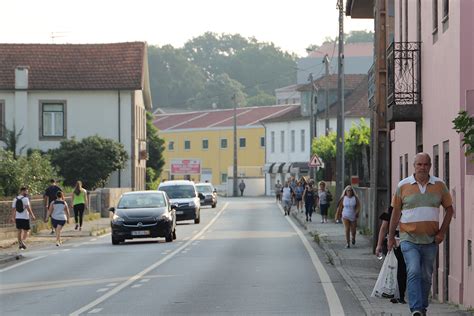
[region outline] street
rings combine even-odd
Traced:
[[[179,314],[290,315],[360,315],[364,313],[359,303],[335,268],[330,264],[317,246],[293,219],[284,216],[279,206],[270,198],[221,198],[216,209],[206,208],[201,209],[202,222],[197,226],[190,221],[180,222],[177,228],[177,241],[165,244],[164,239],[127,241],[124,245],[112,246],[109,234],[96,238],[85,238],[68,242],[58,248],[52,244],[38,249],[24,251],[24,260],[0,267],[1,289],[1,315],[8,315],[127,314]]]

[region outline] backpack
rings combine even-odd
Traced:
[[[328,204],[333,201],[333,198],[331,193],[328,189],[326,192],[327,196],[326,194],[326,200]]]
[[[22,201],[24,197],[20,198],[17,197],[16,200],[15,204],[16,212],[21,213],[24,211],[24,205]]]

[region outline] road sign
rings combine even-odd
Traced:
[[[309,167],[322,167],[323,165],[322,161],[321,160],[318,155],[316,155],[316,154],[312,156],[310,162],[308,164]]]

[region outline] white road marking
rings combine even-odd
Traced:
[[[96,291],[97,292],[104,292],[109,290],[109,288],[101,288]]]
[[[155,269],[175,256],[179,253],[195,240],[201,236],[209,227],[214,224],[219,217],[228,206],[228,201],[221,210],[199,233],[194,236],[188,241],[179,247],[169,254],[140,272],[138,273],[119,285],[90,303],[75,311],[69,315],[74,316],[79,315],[91,309],[119,292],[125,288],[151,271]]]
[[[149,279],[144,279],[140,280],[141,283],[145,283],[151,280]]]
[[[136,285],[132,285],[131,288],[137,288],[142,286],[144,284],[134,284]]]
[[[330,311],[330,315],[344,315],[344,311],[338,295],[330,278],[327,272],[321,262],[315,251],[311,246],[307,239],[303,233],[293,222],[288,215],[286,218],[297,234],[300,238],[308,253],[321,281],[326,297]],[[278,206],[282,214],[284,214],[284,210],[280,204]]]
[[[13,265],[5,268],[4,269],[0,269],[0,273],[7,271],[20,266],[26,264],[43,258],[47,256],[41,256],[39,257],[33,258]]]
[[[94,238],[89,241],[93,242],[97,240],[97,239],[98,238]]]
[[[119,283],[110,283],[105,286],[109,287],[112,287],[117,285]]]
[[[103,309],[104,308],[97,308],[92,310],[87,314],[93,314],[101,312]]]

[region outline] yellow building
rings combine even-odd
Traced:
[[[207,180],[217,185],[227,183],[227,177],[232,177],[229,171],[233,165],[233,117],[234,113],[233,109],[207,111],[157,114],[154,121],[155,126],[159,129],[159,136],[165,140],[165,150],[164,154],[165,164],[162,175],[162,179],[190,179],[196,181],[203,181]],[[265,128],[259,121],[284,114],[295,106],[279,105],[274,106],[237,108],[237,122],[238,176],[242,178],[264,178],[262,169],[265,163]]]

